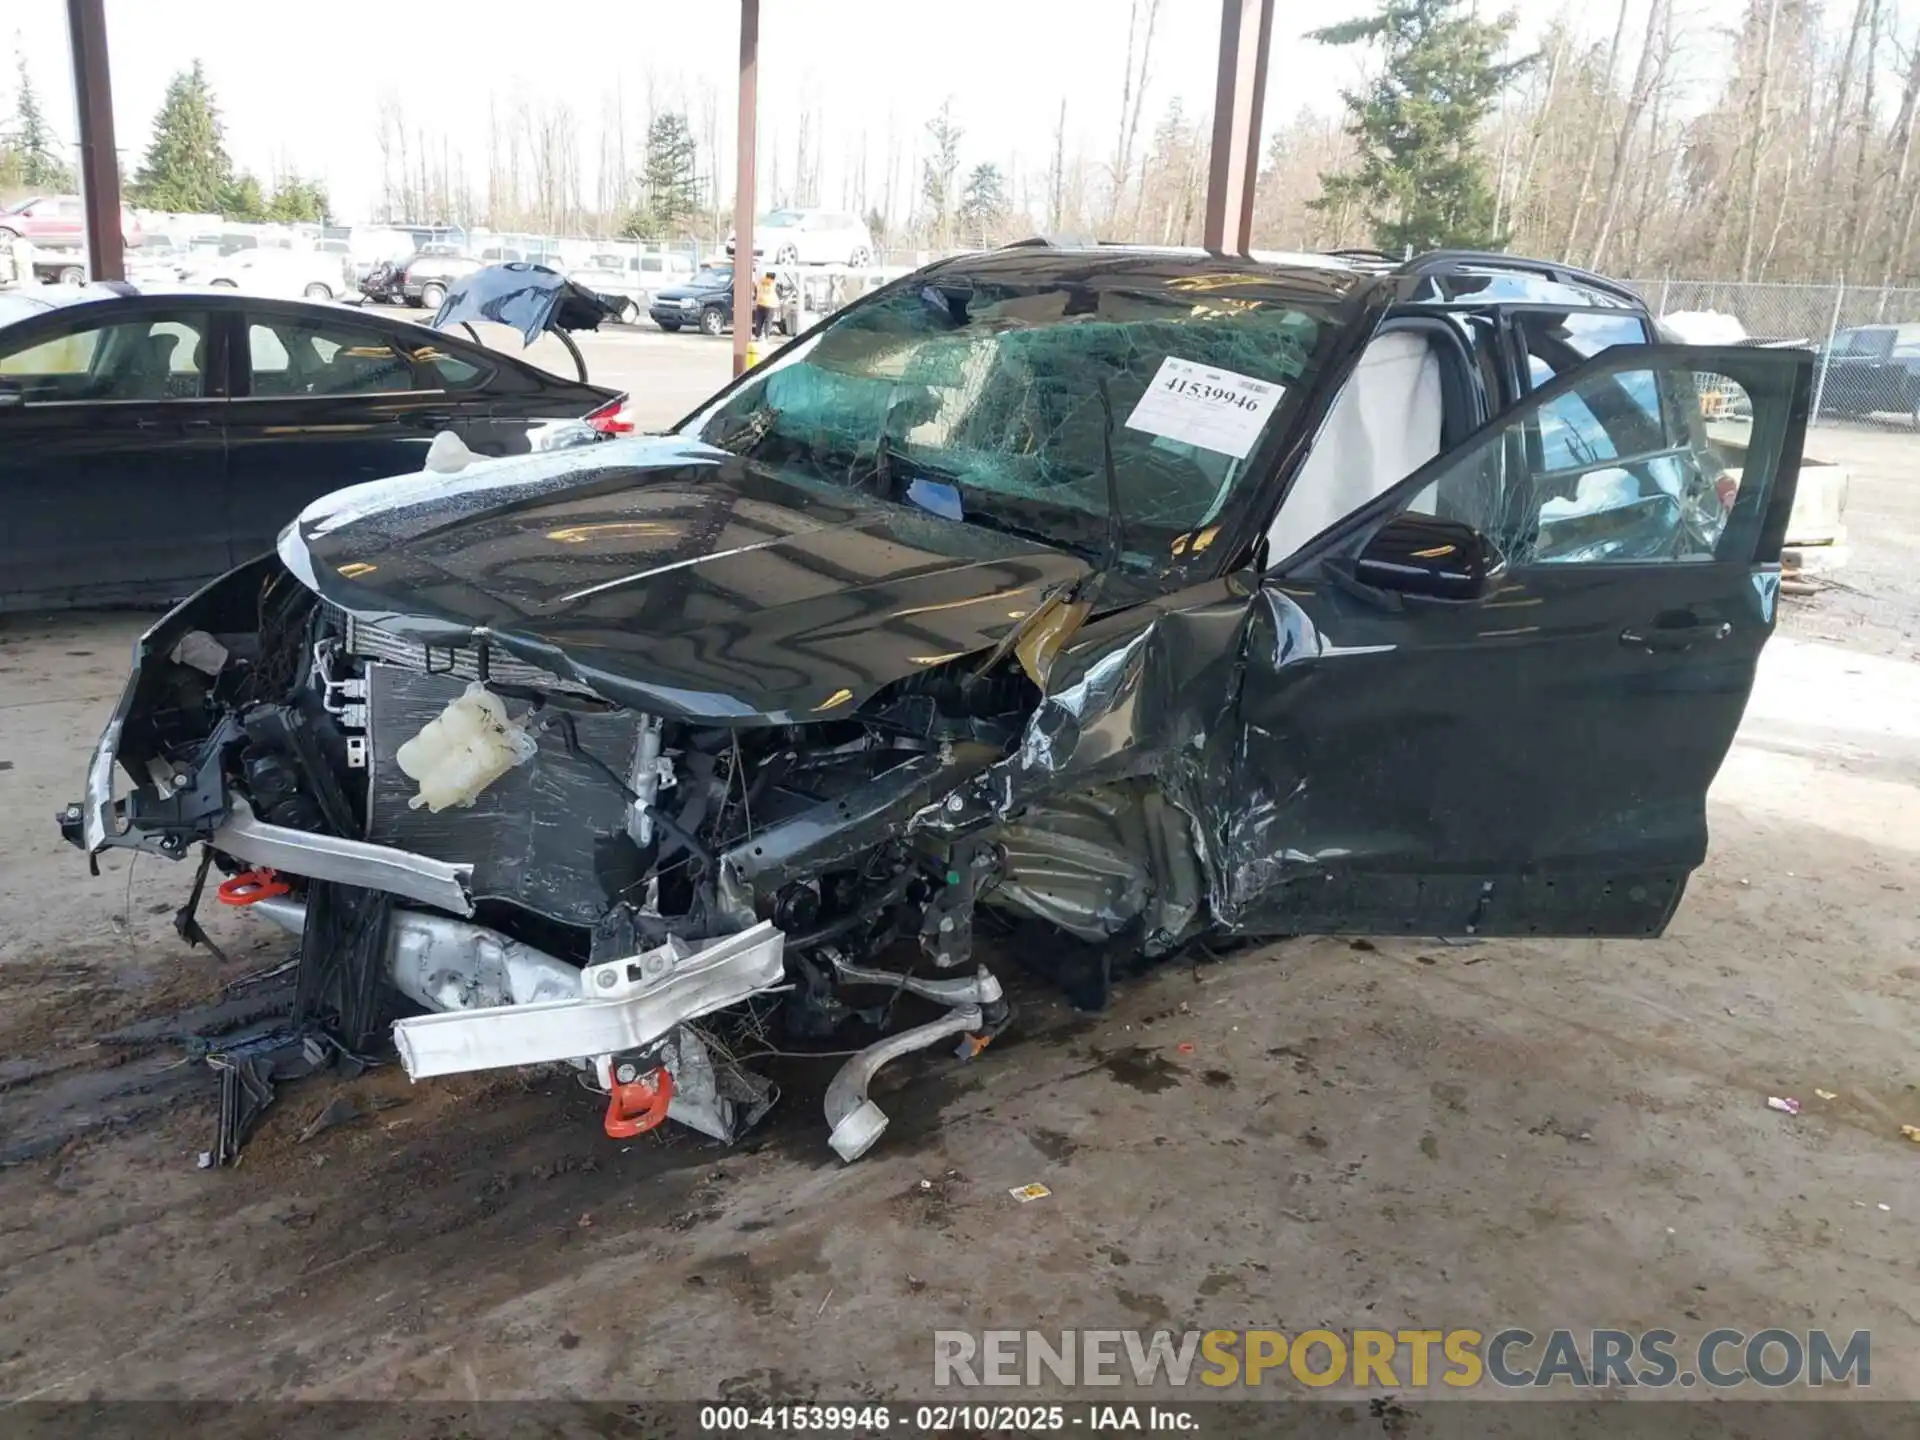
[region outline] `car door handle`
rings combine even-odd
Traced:
[[[1730,622],[1696,620],[1686,625],[1670,626],[1628,627],[1620,632],[1620,643],[1625,646],[1643,649],[1651,653],[1667,653],[1683,651],[1701,643],[1724,640],[1730,636],[1733,628]]]

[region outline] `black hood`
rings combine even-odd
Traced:
[[[732,294],[732,285],[730,281],[721,285],[704,284],[684,284],[655,291],[655,301],[669,301],[687,298],[699,298]]]
[[[529,346],[547,329],[570,330],[596,329],[614,310],[592,291],[543,266],[524,262],[512,262],[481,268],[451,286],[431,323],[436,329],[460,322],[488,321],[506,325],[518,331]]]
[[[846,713],[887,684],[998,641],[1051,591],[1086,573],[1083,559],[1036,543],[837,488],[785,480],[726,452],[676,436],[611,442],[578,450],[480,464],[452,476],[410,476],[349,488],[314,504],[281,538],[281,556],[298,579],[363,620],[431,644],[465,643],[480,629],[499,650],[587,684],[608,697],[651,712],[691,718],[792,722]]]

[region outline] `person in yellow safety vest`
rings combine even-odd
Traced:
[[[757,285],[753,313],[752,332],[755,339],[765,338],[774,309],[779,305],[775,273],[769,269],[761,278]]]

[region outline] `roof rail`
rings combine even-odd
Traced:
[[[1396,267],[1395,273],[1416,276],[1444,273],[1457,266],[1469,264],[1536,275],[1559,282],[1579,284],[1602,290],[1641,305],[1645,303],[1643,297],[1622,283],[1575,266],[1498,252],[1467,249],[1439,249],[1414,255]]]
[[[1400,258],[1382,250],[1370,247],[1341,247],[1319,252],[1332,257],[1354,259],[1375,259],[1389,262],[1393,262]]]
[[[999,249],[1044,248],[1055,248],[1070,249],[1093,248],[1102,243],[1091,238],[1073,235],[1058,235],[1036,234],[1029,237],[1003,244]]]

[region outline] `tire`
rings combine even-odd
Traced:
[[[0,243],[9,244],[20,237],[20,231],[9,227],[0,226]]]
[[[66,285],[83,285],[86,280],[86,273],[83,267],[75,265],[68,265],[61,268],[58,273],[58,283]]]
[[[317,282],[306,286],[303,292],[304,297],[309,300],[328,301],[333,300],[333,292],[326,284]]]
[[[799,264],[799,252],[794,244],[790,243],[780,247],[775,256],[775,263],[789,266]]]
[[[445,300],[446,290],[444,286],[435,282],[430,282],[422,286],[419,303],[425,309],[437,311]]]
[[[668,333],[676,333],[681,327],[679,320],[656,320],[655,325],[661,330]]]
[[[869,248],[864,246],[859,246],[854,249],[849,257],[848,264],[850,268],[863,268],[872,264],[872,254]]]
[[[718,307],[708,307],[702,311],[699,320],[699,328],[703,334],[714,337],[720,336],[725,331],[726,321],[724,314]]]

